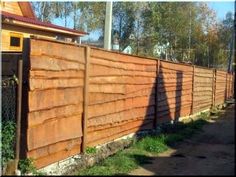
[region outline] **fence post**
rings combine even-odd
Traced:
[[[90,47],[88,46],[86,46],[85,51],[85,61],[84,82],[83,101],[83,114],[82,119],[83,117],[82,124],[83,135],[82,142],[82,153],[85,153],[87,142],[87,127],[88,103],[88,95],[89,79],[89,72],[90,56]]]
[[[157,66],[156,77],[156,83],[155,98],[155,115],[153,127],[155,130],[157,127],[157,123],[158,113],[157,115],[158,107],[158,87],[159,83],[158,82],[159,78],[158,80],[159,75],[160,65],[160,61],[158,58],[157,62]]]
[[[195,74],[195,65],[193,65],[193,69],[192,82],[192,99],[191,112],[192,116],[193,115],[194,105],[194,84],[195,80],[194,82]]]
[[[16,143],[15,162],[15,173],[18,168],[18,164],[20,156],[20,148],[21,130],[21,116],[22,98],[22,87],[23,65],[23,61],[24,60],[20,59],[18,61],[18,76],[17,93],[17,106],[16,121],[17,119],[16,126]]]
[[[213,69],[213,73],[212,86],[212,107],[216,106],[215,105],[215,99],[216,85],[216,69]]]
[[[228,90],[227,91],[228,85],[228,73],[226,71],[226,80],[225,89],[225,93],[224,102],[227,100]]]
[[[232,76],[232,96],[235,100],[235,90],[236,86],[235,77],[235,71]]]

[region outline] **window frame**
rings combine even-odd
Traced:
[[[23,34],[12,32],[10,32],[9,38],[10,36],[9,41],[10,39],[9,44],[9,49],[11,50],[15,50],[20,51],[18,50],[22,51],[23,38]],[[20,45],[18,46],[11,46],[11,38],[13,37],[21,39],[20,40]]]

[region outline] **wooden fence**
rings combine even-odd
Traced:
[[[179,64],[160,60],[122,54],[101,49],[54,41],[32,38],[29,42],[29,75],[28,80],[29,84],[27,105],[28,109],[26,121],[27,129],[26,133],[27,141],[26,156],[34,158],[36,163],[36,167],[40,168],[84,151],[86,147],[99,145],[113,140],[128,134],[147,129],[152,129],[161,123],[172,120],[176,120],[180,117],[187,116],[223,103],[227,99],[233,96],[234,92],[233,86],[235,75],[221,71],[183,64]]]

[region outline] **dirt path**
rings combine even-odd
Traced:
[[[190,139],[186,140],[178,145],[176,147],[157,156],[152,158],[151,163],[140,166],[139,168],[131,172],[129,175],[234,175],[235,173],[235,122],[235,118],[234,113],[235,109],[234,105],[230,105],[225,111],[221,111],[221,116],[217,119],[212,118],[209,124],[205,125],[202,132],[195,135]]]

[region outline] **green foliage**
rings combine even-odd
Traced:
[[[133,54],[145,56],[161,57],[165,57],[165,54],[158,54],[154,48],[158,45],[162,46],[168,42],[169,44],[165,52],[167,53],[168,59],[175,58],[179,61],[192,62],[197,65],[221,68],[225,69],[227,65],[227,60],[229,56],[229,43],[233,44],[234,37],[232,35],[234,30],[233,25],[234,20],[232,12],[228,12],[224,20],[218,22],[216,16],[216,12],[209,7],[206,2],[129,2],[113,2],[113,9],[112,30],[118,32],[119,36],[119,43],[121,50],[130,45],[133,49]],[[105,16],[106,2],[32,2],[37,17],[43,21],[53,21],[58,18],[64,19],[64,26],[73,25],[74,29],[85,30],[90,33],[95,31],[100,33],[99,39],[104,37]],[[132,40],[130,37],[131,35],[135,37]]]
[[[25,175],[31,173],[33,175],[37,176],[41,176],[46,175],[46,174],[42,172],[38,172],[34,164],[34,160],[31,158],[25,158],[27,159],[23,159],[19,160],[19,162],[18,167],[22,174]]]
[[[133,50],[133,54],[145,56],[164,57],[164,54],[157,54],[154,49],[157,44],[162,45],[168,42],[170,44],[167,50],[168,59],[175,58],[180,62],[184,61],[193,62],[197,65],[221,68],[226,68],[227,62],[229,56],[228,45],[233,42],[233,16],[231,12],[228,12],[225,19],[220,22],[216,21],[216,12],[210,8],[205,2],[137,2],[113,2],[113,9],[112,30],[118,32],[120,48],[123,49],[128,45],[132,46]],[[74,29],[85,30],[90,33],[94,31],[99,32],[101,39],[104,37],[104,31],[106,2],[32,2],[37,17],[43,21],[52,21],[58,18],[64,19],[64,26],[72,24]],[[130,39],[131,33],[134,39]]]
[[[2,166],[5,166],[8,161],[12,159],[14,159],[15,155],[14,150],[15,144],[16,128],[16,124],[12,121],[2,122],[1,140],[2,140],[1,146],[2,152]]]
[[[173,145],[178,142],[183,140],[185,137],[181,134],[168,134],[170,135],[165,135],[163,139],[165,144],[169,146],[172,145]]]
[[[79,176],[90,175],[104,175],[104,176],[117,174],[126,173],[133,169],[137,167],[137,165],[135,161],[127,154],[123,152],[119,152],[113,156],[109,157],[99,164],[87,169],[81,170],[78,174]]]
[[[19,166],[18,166],[20,171],[21,171],[22,174],[32,173],[36,173],[36,169],[33,163],[33,159],[31,158],[25,158],[27,159],[23,159],[19,160]]]
[[[169,148],[165,145],[162,137],[161,137],[150,136],[146,137],[137,142],[136,147],[140,149],[144,150],[148,152],[159,153],[163,152]]]
[[[95,147],[87,147],[86,149],[86,153],[89,154],[95,154],[97,151]]]
[[[197,116],[201,119],[208,119],[209,115],[209,112],[201,112],[199,116]]]

